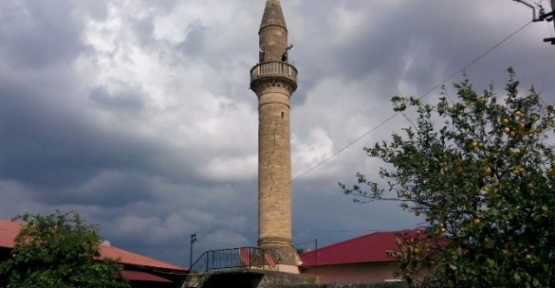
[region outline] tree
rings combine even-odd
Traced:
[[[428,235],[420,230],[416,230],[416,234],[407,232],[399,233],[396,238],[395,241],[399,248],[399,251],[387,251],[388,255],[400,263],[398,271],[395,271],[395,276],[406,280],[409,287],[420,287],[423,281],[427,279],[427,275],[426,270],[429,270],[431,262],[437,257],[438,252],[442,245],[443,238],[429,238]]]
[[[92,227],[86,225],[79,215],[75,212],[63,214],[59,212],[46,216],[26,214],[16,217],[16,219],[25,222],[15,240],[15,246],[11,252],[11,257],[0,264],[0,286],[11,288],[71,287],[98,288],[102,287],[119,288],[129,287],[128,283],[121,275],[122,265],[113,260],[100,258],[99,247],[101,239],[96,230]]]
[[[418,117],[414,124],[404,129],[403,135],[393,134],[391,141],[385,141],[365,150],[370,157],[377,157],[387,163],[389,168],[380,168],[379,176],[388,182],[383,186],[357,172],[358,183],[349,188],[340,183],[346,194],[353,195],[356,201],[390,200],[399,201],[402,208],[425,218],[426,234],[436,251],[433,257],[419,257],[421,267],[430,267],[432,275],[427,283],[435,283],[440,287],[555,287],[555,154],[549,138],[554,129],[554,107],[544,103],[533,86],[523,96],[518,90],[519,85],[513,70],[509,69],[509,79],[506,86],[506,96],[499,100],[492,85],[482,93],[477,93],[467,78],[455,85],[458,101],[452,101],[445,87],[437,105],[431,105],[415,98],[393,97],[394,110],[403,113],[408,109],[414,109]]]

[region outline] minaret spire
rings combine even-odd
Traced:
[[[288,32],[280,1],[278,0],[267,0],[259,31],[260,58],[259,62],[270,61],[283,61],[284,54],[287,59],[288,36]]]
[[[299,258],[292,242],[291,169],[290,124],[290,97],[297,87],[297,71],[295,67],[288,63],[288,51],[292,48],[288,44],[288,33],[281,5],[279,0],[267,0],[259,31],[259,63],[251,69],[251,89],[256,93],[259,104],[259,131],[258,206],[259,210],[258,243],[259,247],[273,255],[275,259],[279,259],[280,271],[298,273]]]
[[[265,10],[263,16],[262,22],[261,23],[260,30],[267,26],[275,25],[280,26],[287,29],[280,1],[278,0],[267,0]]]

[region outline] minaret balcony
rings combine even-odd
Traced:
[[[260,80],[263,80],[269,78],[278,78],[283,80],[289,82],[296,87],[297,83],[297,69],[292,65],[288,63],[280,61],[271,61],[260,63],[253,67],[250,72],[251,76],[251,86]]]

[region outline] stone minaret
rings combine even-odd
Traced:
[[[258,244],[260,248],[269,249],[274,249],[274,256],[280,265],[292,267],[293,272],[298,271],[297,267],[299,258],[292,244],[291,187],[290,117],[290,97],[297,87],[297,71],[295,67],[288,63],[288,53],[292,46],[288,46],[288,32],[279,0],[267,0],[264,13],[259,32],[259,63],[251,69],[251,80],[250,87],[256,93],[259,103],[259,178],[258,182],[259,212],[259,235]]]

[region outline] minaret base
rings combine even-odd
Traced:
[[[292,240],[274,237],[270,238],[266,238],[259,240],[258,247],[264,250],[272,256],[276,264],[278,271],[282,272],[298,274],[299,272],[298,266],[301,262],[296,250],[291,241]]]

